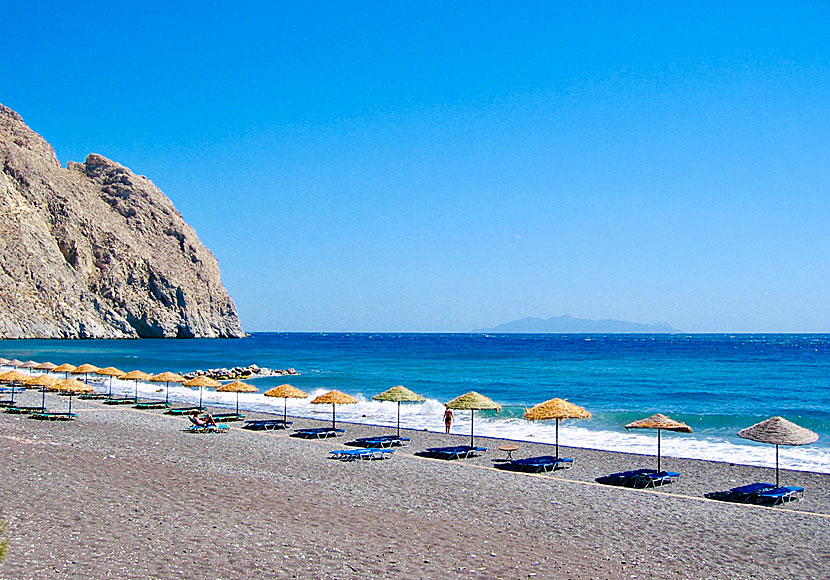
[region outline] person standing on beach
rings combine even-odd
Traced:
[[[446,409],[444,414],[445,432],[447,434],[451,433],[450,432],[451,425],[453,421],[453,413],[451,409],[447,408]]]

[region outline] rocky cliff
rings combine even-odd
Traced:
[[[51,145],[26,125],[19,114],[0,104],[0,338],[243,337],[243,333],[235,306],[222,283],[218,262],[166,196],[151,181],[102,156],[91,154],[84,163],[69,163],[68,168],[62,168]]]

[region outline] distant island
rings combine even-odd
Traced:
[[[478,329],[472,332],[501,333],[675,333],[680,331],[663,322],[649,324],[623,321],[611,319],[596,320],[576,318],[566,315],[544,319],[536,317],[530,317],[501,324],[492,328]]]

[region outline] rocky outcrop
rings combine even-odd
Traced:
[[[218,262],[166,196],[150,180],[100,155],[91,154],[84,163],[69,163],[68,169],[61,166],[51,145],[26,125],[19,114],[0,104],[0,338],[240,337],[244,335],[235,305],[222,284]]]

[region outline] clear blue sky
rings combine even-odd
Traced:
[[[687,331],[830,331],[830,10],[827,3],[700,3],[680,8],[631,3],[295,2],[272,6],[266,2],[145,2],[138,4],[30,1],[4,5],[0,29],[3,63],[0,98],[54,145],[62,164],[99,152],[151,178],[172,200],[216,255],[247,330],[464,331],[527,316],[561,315],[668,323]]]

